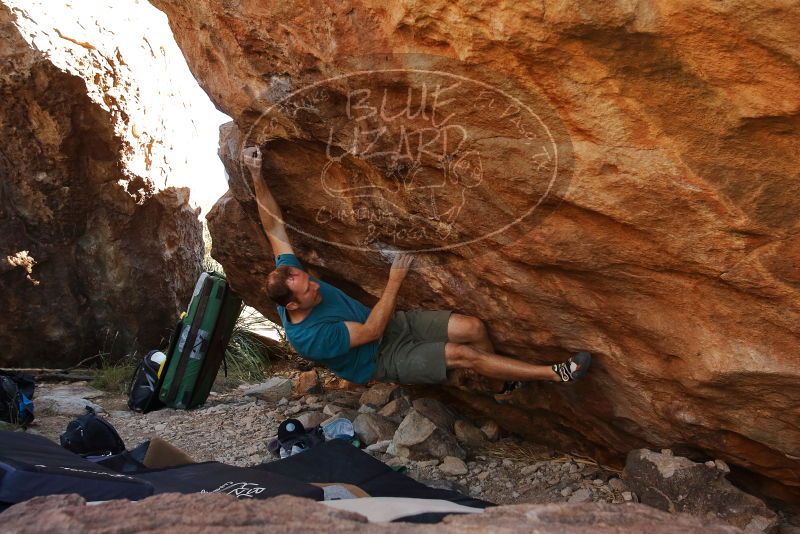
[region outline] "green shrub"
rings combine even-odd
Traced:
[[[137,354],[132,354],[113,361],[106,355],[101,356],[100,368],[96,372],[90,384],[92,386],[98,389],[114,393],[121,393],[126,394],[128,386],[135,368],[138,362],[139,358]]]
[[[270,368],[270,356],[284,357],[285,350],[291,350],[284,338],[278,348],[265,344],[257,331],[276,327],[275,325],[253,308],[245,307],[237,321],[226,351],[226,358],[228,367],[229,377],[235,381],[246,382],[258,381],[264,378],[265,372]],[[280,328],[278,334],[282,334]]]

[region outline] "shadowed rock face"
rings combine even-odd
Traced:
[[[272,314],[262,283],[273,264],[246,178],[240,172],[235,155],[243,143],[263,146],[264,174],[283,209],[294,245],[305,262],[333,281],[357,287],[368,304],[378,296],[388,270],[376,248],[428,249],[482,237],[536,205],[536,213],[500,234],[422,257],[401,292],[400,307],[450,308],[485,318],[499,351],[529,361],[554,362],[581,348],[597,355],[589,378],[571,387],[539,383],[517,393],[511,406],[500,407],[487,398],[455,391],[458,398],[517,432],[618,461],[630,449],[650,445],[719,458],[744,469],[768,492],[790,498],[800,489],[800,232],[800,100],[796,11],[740,2],[711,6],[703,2],[604,3],[591,8],[575,1],[553,5],[429,2],[410,5],[379,2],[287,2],[270,4],[153,0],[167,15],[193,72],[216,104],[236,122],[222,130],[221,154],[229,170],[231,189],[209,216],[216,256],[247,303]],[[433,103],[437,80],[430,70],[485,81],[489,88],[466,81]],[[445,116],[468,132],[459,139],[455,130],[444,144]],[[426,114],[403,113],[405,101],[418,111],[423,86],[427,88]],[[394,68],[394,85],[375,69]],[[449,186],[438,190],[408,187],[443,183]],[[380,102],[388,94],[388,112],[381,114]],[[418,131],[440,133],[433,142]]]
[[[189,206],[189,189],[159,188],[149,179],[131,172],[125,161],[139,156],[133,137],[125,138],[119,131],[129,131],[133,124],[126,122],[125,94],[106,95],[105,106],[90,98],[90,91],[102,91],[102,83],[89,89],[84,79],[60,68],[23,40],[11,10],[0,2],[0,256],[0,346],[0,366],[31,366],[62,367],[103,351],[117,356],[136,349],[156,348],[169,333],[179,309],[185,305],[201,266],[202,234],[196,211]],[[99,71],[123,84],[118,71],[94,65]],[[109,64],[121,68],[125,61],[118,55]]]

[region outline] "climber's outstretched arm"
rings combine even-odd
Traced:
[[[247,147],[242,152],[242,159],[245,166],[250,171],[260,218],[265,232],[270,242],[275,256],[283,254],[294,254],[286,232],[281,210],[268,188],[261,175],[261,169],[262,161],[259,147]]]

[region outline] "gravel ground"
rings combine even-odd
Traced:
[[[106,417],[115,427],[129,448],[155,436],[161,437],[186,452],[197,461],[217,461],[240,466],[250,466],[275,459],[267,453],[267,442],[274,436],[281,421],[311,411],[321,411],[327,403],[332,402],[357,408],[360,391],[334,391],[271,403],[241,395],[247,384],[237,388],[216,387],[203,407],[190,411],[164,409],[144,415],[128,411],[124,395],[106,393],[92,400],[104,408]],[[436,487],[456,489],[472,496],[500,504],[527,503],[578,502],[594,501],[620,503],[634,499],[616,474],[582,462],[578,459],[563,458],[546,461],[536,460],[547,454],[545,446],[528,461],[521,461],[519,451],[512,458],[503,458],[503,445],[518,442],[512,438],[504,438],[501,442],[489,445],[485,450],[475,450],[466,460],[467,473],[462,475],[443,474],[439,460],[411,461],[376,452],[370,454],[391,465],[405,465],[409,476]],[[40,412],[31,430],[56,441],[72,417],[45,414]],[[56,385],[42,384],[37,388],[37,396],[45,395]],[[526,443],[527,449],[536,452],[536,448]],[[282,374],[289,376],[295,374],[289,371]]]
[[[205,406],[191,411],[164,409],[144,415],[128,411],[125,395],[96,391],[99,396],[90,400],[104,408],[103,416],[114,425],[129,449],[157,435],[186,452],[196,461],[217,461],[240,466],[250,466],[275,460],[267,451],[267,442],[276,435],[280,421],[312,412],[321,412],[329,403],[358,410],[360,396],[366,388],[351,391],[329,388],[323,393],[270,402],[249,397],[242,392],[253,384],[232,385],[220,377]],[[546,447],[507,436],[498,441],[470,451],[464,465],[456,464],[465,474],[449,474],[451,466],[438,460],[412,461],[375,451],[369,453],[389,465],[404,465],[408,475],[430,486],[461,491],[465,494],[499,504],[604,502],[618,504],[637,500],[616,472],[602,468],[583,458],[555,455]],[[57,442],[60,434],[74,417],[48,414],[45,409],[37,409],[37,419],[28,431],[43,435]],[[778,534],[800,534],[800,518],[779,510],[781,523]],[[274,375],[297,379],[298,372],[288,361],[282,368],[274,369]],[[64,384],[42,384],[37,385],[36,398],[43,397]],[[322,380],[327,386],[333,377],[322,371]]]

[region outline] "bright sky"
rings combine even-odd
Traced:
[[[3,0],[17,14],[17,24],[24,38],[59,67],[85,79],[95,102],[114,113],[118,110],[107,105],[103,96],[108,95],[121,104],[130,120],[120,122],[119,133],[136,143],[125,157],[129,169],[136,174],[150,178],[160,188],[171,186],[190,186],[192,203],[202,208],[202,219],[214,203],[228,188],[223,167],[217,155],[219,125],[231,119],[217,111],[191,74],[180,50],[174,40],[165,15],[145,0],[74,0],[70,1],[36,0]],[[144,157],[147,144],[152,146],[149,158]],[[102,74],[99,85],[94,82],[98,73]],[[117,59],[117,49],[123,61]]]

